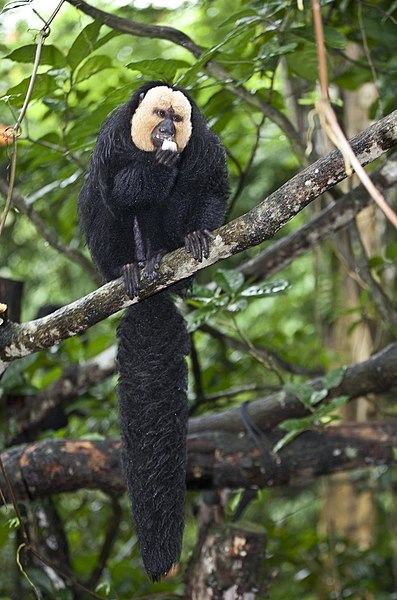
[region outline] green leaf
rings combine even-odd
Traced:
[[[291,42],[284,45],[280,45],[272,41],[273,42],[263,45],[261,50],[261,54],[256,58],[256,62],[260,62],[262,66],[268,62],[270,58],[280,56],[294,52],[298,46],[298,42]]]
[[[251,286],[241,291],[239,295],[245,297],[264,297],[273,295],[278,294],[284,291],[288,288],[289,284],[286,280],[280,280],[279,281],[269,282],[265,282]]]
[[[122,32],[114,30],[111,30],[111,31],[104,35],[95,42],[94,47],[95,51],[101,47],[114,38],[124,34]]]
[[[192,287],[189,297],[189,301],[197,299],[201,301],[208,300],[213,298],[214,292],[208,286],[200,284],[194,281]]]
[[[195,331],[201,326],[209,321],[211,317],[217,313],[217,309],[212,305],[208,305],[200,308],[190,313],[186,317],[186,321],[187,329],[189,333],[193,333]]]
[[[251,9],[245,9],[237,12],[230,16],[220,23],[219,27],[222,27],[230,25],[239,24],[243,19],[250,18],[258,19],[258,16],[255,10]]]
[[[79,67],[75,76],[75,83],[79,83],[85,80],[99,72],[103,71],[105,69],[112,68],[113,65],[110,57],[106,55],[95,55],[90,57]]]
[[[346,405],[346,404],[349,400],[349,396],[347,395],[342,395],[334,398],[329,402],[327,404],[323,405],[324,409],[328,409],[329,407],[329,412],[340,409],[341,408]]]
[[[275,454],[301,434],[304,431],[296,429],[289,432],[285,435],[277,442],[273,448],[272,452]],[[284,424],[280,425],[281,426]]]
[[[310,398],[311,405],[313,405],[317,404],[327,397],[328,393],[328,389],[323,389],[319,390],[315,390],[312,394]]]
[[[332,370],[327,373],[323,378],[322,382],[325,388],[329,390],[338,386],[339,386],[343,379],[346,370],[345,367],[341,367]]]
[[[38,98],[43,99],[54,91],[58,86],[55,78],[46,73],[42,74],[37,74],[34,84],[31,98],[36,99]],[[22,106],[27,92],[30,81],[30,77],[27,77],[11,88],[3,95],[3,99],[9,100],[13,106],[18,107]]]
[[[368,266],[372,269],[376,269],[384,266],[385,262],[382,256],[372,256],[368,261]]]
[[[152,78],[157,78],[164,79],[170,82],[174,82],[177,72],[182,69],[185,70],[189,68],[190,64],[183,60],[157,58],[152,60],[151,59],[132,62],[127,64],[127,68],[133,71],[137,71],[146,76],[150,76]]]
[[[371,80],[371,75],[370,71],[358,66],[354,65],[347,70],[343,73],[333,78],[332,82],[344,89],[351,90],[355,90],[362,86],[365,83]]]
[[[244,277],[242,273],[236,270],[232,270],[220,269],[215,273],[214,279],[217,284],[224,292],[232,295],[236,293],[241,288],[244,283]]]
[[[19,528],[20,524],[20,521],[18,517],[13,517],[8,520],[8,525],[9,529],[14,529]]]
[[[17,8],[26,7],[26,5],[31,3],[34,0],[18,0],[20,1],[14,0],[16,1],[7,2],[5,6],[0,10],[0,15],[11,10],[13,10]]]
[[[397,242],[391,242],[391,243],[387,245],[385,253],[386,258],[392,261],[396,261],[397,263]]]
[[[25,370],[37,360],[37,356],[33,354],[14,361],[8,367],[1,379],[1,389],[2,394],[5,394],[23,389],[28,393],[28,389],[25,389]],[[30,394],[35,388],[29,388]]]
[[[245,310],[247,307],[247,300],[241,299],[237,300],[239,301],[235,301],[228,304],[226,308],[227,312],[232,313],[240,312]]]
[[[310,384],[303,382],[289,382],[284,385],[284,389],[286,392],[295,396],[304,404],[304,406],[310,410],[312,408],[312,404],[311,400],[313,392],[313,388]]]
[[[47,64],[45,65],[50,65],[55,68],[61,68],[65,66],[66,62],[66,58],[56,46],[48,44],[49,45],[44,44],[41,50],[40,59],[40,65]],[[37,46],[33,44],[29,44],[21,47],[15,50],[5,57],[13,61],[23,63],[33,63],[35,57]]]
[[[68,64],[74,69],[95,50],[95,43],[97,40],[102,23],[98,20],[91,23],[84,28],[74,41],[68,52],[67,59]]]
[[[325,44],[329,47],[339,49],[341,50],[346,48],[347,44],[347,38],[341,30],[329,26],[325,26],[324,29]]]
[[[318,61],[316,45],[307,43],[300,49],[286,55],[286,59],[288,67],[293,73],[311,82],[315,82],[318,78]]]
[[[261,525],[257,522],[250,521],[245,518],[227,524],[230,529],[241,530],[248,532],[251,532],[257,534],[261,534],[259,533],[266,534],[267,532],[267,528]]]
[[[289,432],[295,432],[300,433],[304,430],[313,425],[313,419],[312,415],[302,418],[293,418],[287,419],[279,424],[279,427]]]

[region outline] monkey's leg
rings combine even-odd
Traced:
[[[215,239],[211,232],[206,229],[190,232],[185,238],[185,247],[186,251],[190,253],[193,257],[193,258],[199,262],[202,262],[203,258],[208,258],[209,254],[209,240]]]
[[[146,262],[146,258],[150,251],[149,244],[145,241],[142,230],[137,217],[135,215],[133,225],[134,255],[134,261],[123,266],[122,271],[126,293],[132,299],[139,296],[140,282],[141,275],[140,272]]]

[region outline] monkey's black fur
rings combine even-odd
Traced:
[[[153,275],[157,266],[149,261],[153,256],[182,246],[188,236],[186,246],[198,260],[206,254],[204,230],[213,230],[223,222],[228,191],[228,181],[224,149],[216,135],[209,130],[202,114],[186,91],[176,87],[188,98],[192,108],[192,134],[188,143],[174,164],[160,164],[155,152],[140,151],[131,139],[131,119],[142,97],[151,88],[165,83],[151,82],[139,88],[130,100],[113,112],[102,126],[91,161],[87,178],[79,198],[79,221],[95,263],[107,281],[126,273],[125,265],[150,265],[149,275]],[[122,460],[145,568],[154,580],[166,574],[180,556],[184,519],[187,407],[187,370],[184,358],[190,348],[183,318],[174,305],[169,291],[164,291],[127,309],[118,329],[120,339],[118,357],[120,377],[118,390],[122,441]],[[198,231],[197,237],[188,235]]]

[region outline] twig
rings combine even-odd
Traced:
[[[251,168],[259,145],[260,139],[261,130],[267,116],[263,116],[260,122],[257,126],[256,136],[254,144],[247,162],[244,168],[240,173],[238,183],[228,207],[228,215],[232,212],[236,202],[241,194],[244,188],[246,179],[249,172]]]
[[[383,196],[374,185],[362,167],[346,138],[339,124],[336,116],[329,102],[328,81],[325,48],[323,30],[319,0],[312,0],[313,16],[316,35],[316,39],[319,67],[321,98],[316,104],[316,108],[318,113],[321,125],[330,139],[342,153],[344,157],[346,165],[346,171],[349,175],[352,167],[362,183],[378,206],[393,225],[397,228],[397,215],[387,203]]]
[[[119,501],[116,497],[112,497],[111,500],[112,513],[109,520],[109,524],[101,550],[96,564],[85,586],[89,588],[94,588],[96,587],[105,567],[116,539],[120,524],[122,515],[122,509]]]
[[[64,1],[65,0],[61,0],[39,33],[39,38],[36,50],[32,73],[25,99],[18,118],[13,128],[13,145],[11,159],[11,171],[7,195],[4,209],[0,221],[0,235],[2,233],[12,201],[16,170],[17,138],[20,133],[21,125],[29,105],[40,62],[41,51],[45,40],[50,35],[50,25],[58,13]]]
[[[360,276],[364,281],[370,291],[371,296],[378,311],[386,323],[390,323],[393,327],[397,329],[397,312],[396,308],[372,275],[371,270],[368,263],[368,259],[364,245],[361,238],[359,230],[355,221],[352,221],[350,227],[350,231],[357,250],[358,256],[357,262]]]
[[[6,221],[11,205],[13,195],[13,191],[15,182],[16,169],[17,147],[17,140],[15,131],[13,128],[12,133],[13,138],[12,141],[12,145],[10,165],[10,173],[8,187],[6,195],[5,205],[1,216],[0,223],[0,237],[4,228]]]
[[[277,366],[273,355],[264,348],[259,348],[253,344],[249,338],[241,328],[236,317],[233,313],[231,316],[234,327],[237,334],[241,339],[248,353],[266,369],[274,374],[278,380],[281,386],[284,384],[284,379]]]
[[[379,89],[377,73],[371,55],[368,44],[364,23],[362,11],[362,3],[360,0],[357,5],[358,17],[361,34],[365,56],[370,67],[373,83],[376,89],[378,97],[379,103],[380,108],[383,109],[383,104],[381,94]]]
[[[25,432],[37,429],[40,425],[56,408],[73,400],[89,388],[114,374],[116,367],[116,356],[117,348],[115,344],[81,365],[70,365],[77,368],[68,369],[59,379],[52,383],[39,394],[31,398],[33,400],[27,403],[26,408],[19,411],[9,444],[15,443]]]
[[[329,402],[332,399],[345,394],[351,399],[374,393],[381,393],[393,388],[397,381],[397,371],[395,367],[397,359],[397,344],[391,344],[364,361],[346,367],[342,381],[338,386],[329,390],[327,396],[316,407]],[[251,421],[264,430],[273,428],[286,419],[303,417],[311,413],[298,398],[286,391],[282,391],[249,403],[248,412]],[[189,419],[189,433],[195,433],[224,430],[235,433],[242,430],[240,407],[238,406],[227,410]],[[322,378],[316,378],[308,382],[314,390],[324,390],[324,383]]]
[[[220,400],[234,399],[238,395],[256,392],[274,392],[280,389],[280,386],[276,385],[264,385],[248,384],[220,391],[212,394],[208,394],[201,400],[197,400],[189,409],[189,416],[194,417],[197,409],[203,405],[208,404],[214,404]]]

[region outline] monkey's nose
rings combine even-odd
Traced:
[[[160,133],[166,135],[170,136],[174,136],[176,132],[175,126],[171,118],[165,118],[159,125],[158,129]]]

